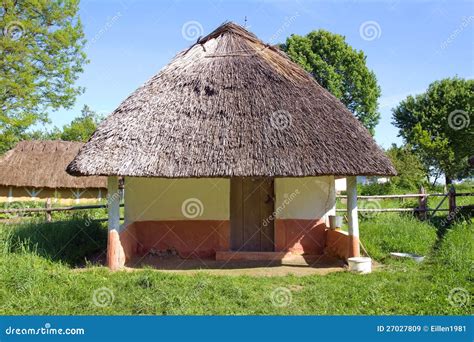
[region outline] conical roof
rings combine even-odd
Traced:
[[[186,50],[180,53],[156,75],[129,96],[99,127],[68,167],[67,171],[74,175],[105,175],[161,177],[295,176],[340,175],[392,175],[396,173],[391,163],[364,127],[341,102],[321,86],[302,68],[288,59],[278,48],[265,44],[250,32],[233,23],[225,23]]]

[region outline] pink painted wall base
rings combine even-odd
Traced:
[[[230,251],[230,221],[224,220],[176,220],[174,221],[141,221],[130,224],[119,234],[115,231],[109,232],[108,251],[108,261],[110,269],[117,269],[123,266],[135,256],[149,254],[161,256],[168,254],[178,255],[182,258],[215,258],[217,252],[223,252]],[[275,250],[274,254],[313,255],[319,255],[326,254],[346,260],[357,252],[359,242],[357,237],[353,237],[344,232],[327,229],[323,220],[277,219],[275,223]]]

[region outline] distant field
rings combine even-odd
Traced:
[[[171,274],[148,269],[132,272],[110,272],[106,267],[96,266],[84,260],[93,260],[106,249],[106,228],[101,224],[79,219],[56,223],[33,223],[20,226],[0,225],[0,314],[92,314],[97,315],[122,314],[278,314],[417,314],[472,314],[473,275],[472,277],[474,230],[472,221],[456,224],[447,229],[439,229],[433,224],[420,222],[410,216],[390,213],[361,220],[361,238],[370,255],[384,266],[371,274],[363,275],[341,272],[325,275],[270,277],[191,275]],[[426,262],[419,264],[409,261],[392,260],[387,254],[393,251],[412,252],[428,256]]]

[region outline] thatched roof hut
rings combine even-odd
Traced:
[[[82,189],[91,188],[107,188],[106,177],[86,177],[80,178],[74,177],[66,173],[65,169],[84,144],[80,142],[54,141],[21,141],[15,147],[4,154],[0,159],[0,186],[28,187],[58,189],[61,188],[78,188]]]
[[[155,76],[134,92],[103,122],[67,168],[68,174],[80,176],[108,176],[109,212],[109,235],[108,254],[109,266],[114,269],[132,261],[135,255],[147,253],[162,255],[171,250],[183,256],[213,257],[223,260],[239,258],[282,258],[288,253],[315,255],[329,253],[342,257],[359,256],[357,209],[356,175],[392,175],[397,172],[369,133],[343,104],[320,85],[306,72],[275,47],[267,45],[245,29],[232,23],[226,23],[179,54]],[[348,234],[327,230],[328,217],[336,213],[335,176],[348,176],[347,200]],[[125,178],[125,222],[121,226],[119,202],[113,199],[118,187],[117,175]]]
[[[306,72],[275,47],[265,44],[254,35],[236,24],[226,23],[178,55],[156,75],[133,93],[104,121],[68,167],[68,172],[73,175],[107,175],[153,177],[177,177],[289,176],[354,175],[393,175],[397,172],[369,133],[343,104],[319,84]]]

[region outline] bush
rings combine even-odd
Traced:
[[[72,266],[83,264],[85,261],[106,250],[107,240],[107,231],[101,223],[89,219],[85,217],[75,217],[67,221],[51,222],[44,222],[34,221],[12,225],[8,225],[8,235],[4,237],[3,241],[4,245],[9,252],[32,252],[53,261],[60,261]]]
[[[371,257],[382,260],[389,256],[389,252],[398,252],[413,253],[421,255],[428,255],[437,240],[436,228],[409,215],[404,215],[388,213],[376,214],[371,220],[361,221],[360,234],[360,238],[362,243],[366,248]]]
[[[397,189],[396,188],[391,182],[387,182],[385,183],[380,183],[382,184],[377,183],[369,184],[366,185],[358,184],[358,194],[366,196],[379,195],[391,194],[395,193]]]

